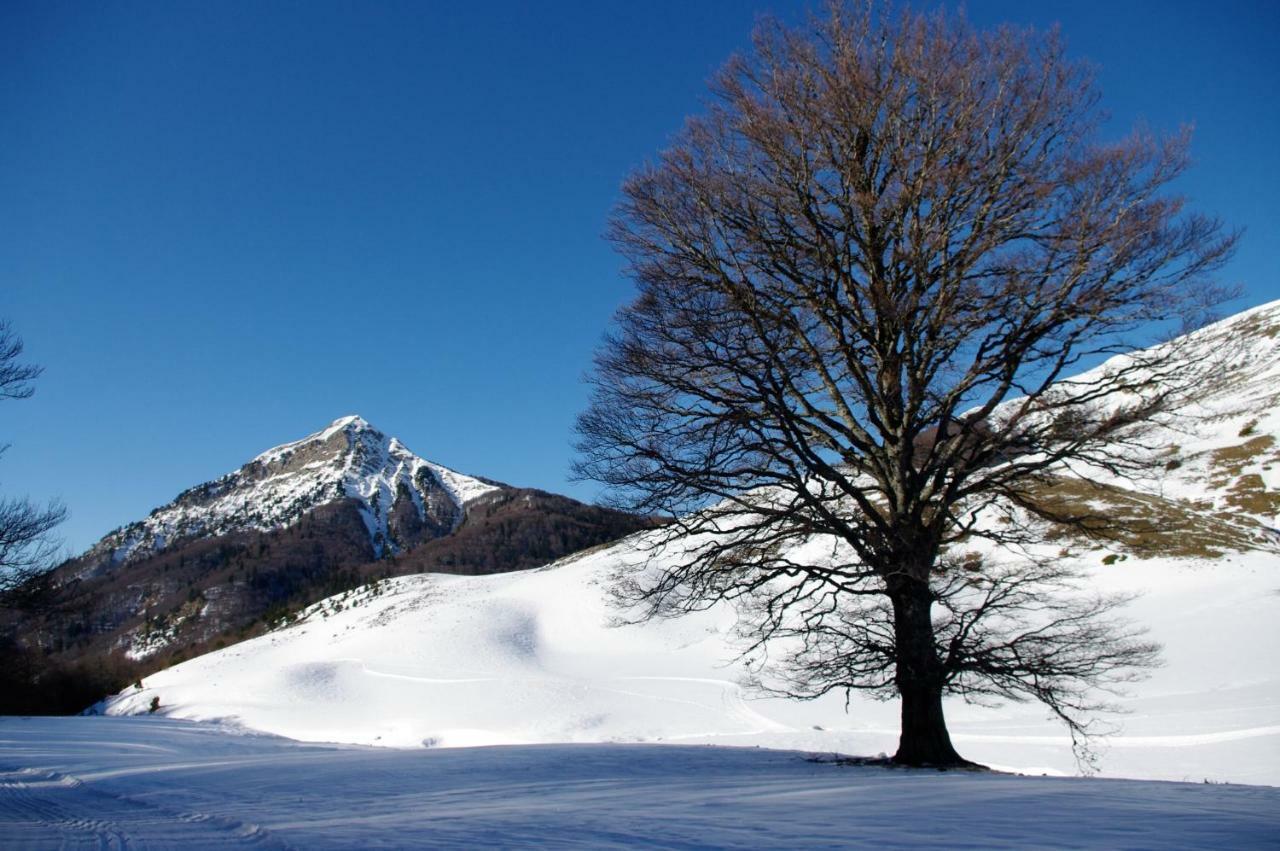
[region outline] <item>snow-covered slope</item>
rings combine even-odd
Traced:
[[[748,744],[868,754],[893,751],[897,734],[897,705],[835,695],[808,703],[755,698],[740,685],[749,670],[734,641],[735,612],[724,606],[680,619],[617,627],[607,591],[616,572],[641,569],[646,556],[635,538],[528,573],[471,578],[425,575],[386,581],[319,604],[292,626],[151,676],[107,704],[111,714],[145,713],[158,698],[161,713],[188,719],[232,719],[248,727],[306,740],[414,747],[547,742],[649,741]],[[1207,390],[1182,423],[1161,435],[1166,475],[1139,488],[1075,495],[1140,515],[1169,532],[1154,552],[1150,540],[1099,547],[1084,541],[1046,541],[1045,554],[1079,563],[1100,590],[1142,594],[1129,613],[1165,646],[1166,666],[1134,688],[1116,734],[1101,742],[1103,773],[1114,776],[1280,784],[1280,608],[1280,551],[1268,537],[1280,514],[1280,302],[1249,312],[1201,332],[1206,351],[1245,336],[1249,340],[1229,380]],[[947,709],[956,744],[965,756],[996,766],[1036,772],[1075,772],[1068,736],[1036,705],[977,707],[954,702]]]
[[[1165,529],[1159,542],[1166,550],[1178,550],[1180,537],[1184,556],[1212,556],[1258,543],[1280,541],[1280,300],[1241,312],[1178,340],[1192,360],[1212,361],[1221,368],[1213,373],[1213,381],[1198,388],[1194,398],[1145,438],[1146,448],[1163,462],[1158,475],[1146,482],[1115,480],[1115,487],[1126,492],[1110,500],[1096,492],[1088,494],[1127,514],[1135,513]],[[1083,384],[1113,363],[1127,360],[1122,355],[1075,379]]]
[[[461,521],[467,503],[500,487],[496,483],[462,474],[416,456],[394,437],[386,436],[357,415],[335,420],[325,429],[262,453],[238,470],[183,492],[171,503],[152,512],[148,517],[109,533],[82,557],[91,572],[150,556],[179,541],[247,530],[269,530],[291,526],[315,508],[338,500],[351,499],[357,501],[376,553],[401,550],[395,517],[404,514],[446,533]]]
[[[305,740],[411,747],[598,741],[710,743],[788,747],[871,755],[895,750],[897,731],[897,704],[853,699],[846,711],[842,694],[809,703],[753,698],[740,684],[747,670],[735,657],[734,614],[726,608],[646,625],[615,627],[605,588],[611,573],[642,558],[625,544],[536,571],[483,577],[422,575],[389,580],[319,604],[293,626],[162,671],[108,702],[109,714],[145,714],[156,697],[165,715],[198,720],[231,719],[253,729]],[[1104,743],[1103,773],[1111,776],[1280,784],[1280,673],[1271,661],[1280,656],[1280,566],[1267,554],[1231,557],[1209,565],[1178,560],[1127,561],[1104,567],[1092,553],[1099,584],[1110,590],[1137,590],[1144,595],[1131,611],[1165,646],[1166,666],[1134,690],[1120,733]],[[971,759],[1026,771],[1075,772],[1069,739],[1039,706],[986,709],[954,702],[947,707],[958,748]]]

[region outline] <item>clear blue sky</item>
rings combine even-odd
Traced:
[[[784,0],[543,3],[71,2],[0,3],[0,306],[46,371],[34,399],[0,404],[0,441],[13,444],[0,463],[0,493],[65,499],[73,515],[62,531],[72,551],[170,499],[181,489],[235,468],[262,449],[320,428],[338,416],[358,412],[420,453],[456,469],[592,499],[594,487],[566,482],[573,419],[586,401],[581,378],[612,313],[631,291],[601,233],[623,176],[661,146],[703,99],[705,79],[747,36],[761,11],[794,21],[805,5]],[[1239,308],[1280,297],[1275,245],[1280,218],[1280,2],[987,2],[970,0],[967,12],[976,22],[1061,23],[1074,54],[1094,60],[1116,135],[1141,117],[1160,129],[1195,121],[1197,169],[1180,187],[1202,207],[1249,231],[1228,276],[1247,288]]]

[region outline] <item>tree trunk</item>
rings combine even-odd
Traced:
[[[899,748],[893,759],[897,763],[915,766],[960,766],[973,764],[961,758],[952,745],[943,714],[942,697],[944,674],[936,648],[931,615],[932,595],[926,582],[896,574],[888,583],[895,619],[896,657],[896,681],[901,701],[901,728]]]

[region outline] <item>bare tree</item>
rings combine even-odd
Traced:
[[[0,606],[27,606],[46,595],[47,585],[43,580],[57,553],[58,544],[51,536],[51,531],[65,519],[66,511],[60,503],[52,502],[42,507],[24,498],[0,497]],[[43,372],[41,367],[20,362],[24,345],[6,321],[0,321],[0,399],[28,399],[34,392],[33,381]],[[0,455],[7,451],[8,445],[0,446]]]
[[[1155,659],[1157,648],[1110,614],[1119,601],[1090,596],[1064,566],[1009,554],[1043,534],[1042,519],[1100,530],[1099,519],[1041,498],[1064,475],[1114,480],[1144,471],[1143,430],[1183,404],[1213,365],[1190,359],[1179,341],[1135,352],[1156,331],[1196,325],[1225,294],[1210,281],[1237,242],[1216,219],[1190,213],[1168,187],[1188,165],[1188,134],[1098,142],[1098,100],[1087,68],[1065,58],[1058,36],[1006,28],[984,33],[946,14],[885,16],[837,7],[799,31],[766,21],[757,31],[752,54],[733,58],[713,79],[711,102],[657,159],[628,178],[610,231],[640,292],[597,355],[592,405],[579,419],[579,475],[605,482],[619,504],[676,518],[657,542],[662,556],[626,590],[647,616],[680,613],[728,599],[745,604],[756,640],[791,639],[789,692],[805,697],[845,687],[901,698],[901,764],[960,764],[943,717],[943,694],[1042,700],[1080,733],[1097,689],[1112,687]],[[1072,380],[1066,376],[1121,353],[1131,353]],[[814,543],[835,540],[835,551],[813,556]],[[979,544],[1004,548],[1002,558],[983,557]]]
[[[40,366],[18,363],[24,348],[22,341],[12,330],[10,323],[5,320],[0,320],[0,399],[28,399],[34,392],[33,382],[43,371]]]

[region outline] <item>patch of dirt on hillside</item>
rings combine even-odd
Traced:
[[[1227,552],[1254,549],[1259,543],[1258,530],[1253,522],[1236,518],[1233,514],[1180,500],[1077,479],[1060,478],[1052,483],[1037,486],[1029,496],[1031,501],[1066,521],[1051,524],[1049,538],[1055,540],[1091,540],[1117,547],[1135,555],[1209,559],[1219,557]]]
[[[1245,473],[1245,469],[1256,465],[1265,466],[1280,463],[1280,451],[1273,436],[1264,434],[1237,445],[1213,450],[1209,453],[1209,466],[1208,487],[1220,494],[1222,503],[1227,507],[1249,514],[1269,518],[1280,512],[1280,492],[1268,489],[1261,475],[1255,472]]]

